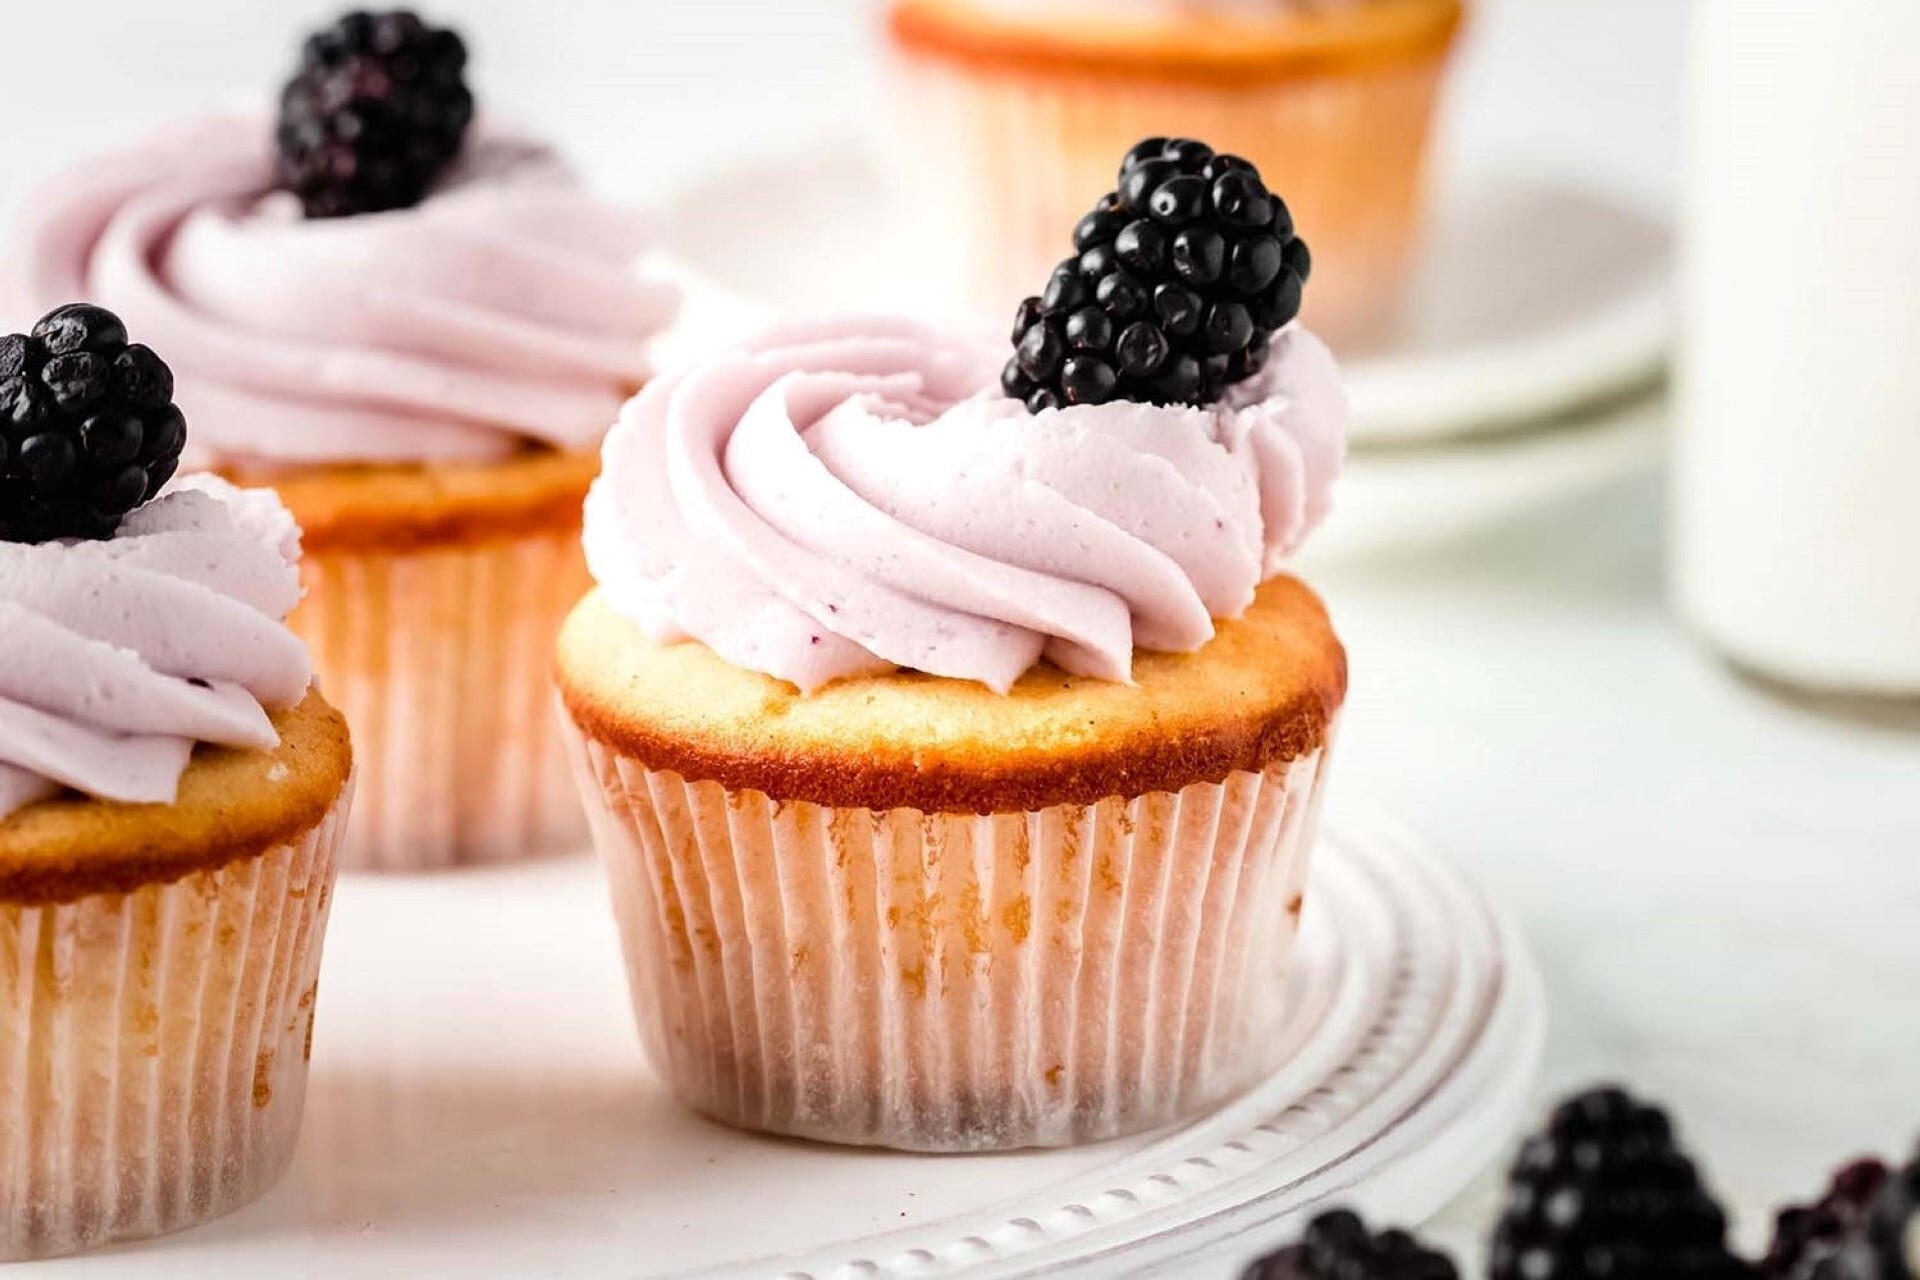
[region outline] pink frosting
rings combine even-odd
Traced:
[[[729,661],[811,690],[839,678],[901,667],[1006,688],[1043,656],[1072,673],[1128,681],[1134,647],[1186,652],[1210,639],[1214,618],[1236,616],[1324,515],[1345,448],[1346,401],[1335,364],[1323,343],[1296,325],[1277,336],[1268,369],[1221,405],[1202,409],[1122,403],[1031,413],[996,390],[1000,351],[904,319],[789,327],[652,384],[627,405],[604,446],[603,471],[587,502],[585,540],[589,565],[612,606],[661,642],[696,637]]]
[[[313,678],[308,652],[283,621],[300,598],[298,529],[276,496],[269,490],[241,490],[213,477],[190,477],[126,519],[112,540],[0,545],[0,634],[5,636],[6,661],[0,663],[0,817],[68,787],[102,799],[170,803],[196,741],[265,750],[279,741],[264,709],[292,706],[303,697]]]
[[[230,459],[289,462],[485,459],[506,455],[528,441],[590,449],[625,398],[648,374],[648,345],[675,313],[676,290],[642,276],[635,264],[647,236],[640,218],[588,196],[548,150],[481,129],[456,174],[417,208],[338,219],[306,220],[291,196],[272,191],[269,125],[253,115],[217,116],[73,170],[33,198],[15,244],[17,325],[61,303],[86,298],[113,309],[173,366],[199,461]]]

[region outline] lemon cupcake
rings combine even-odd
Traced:
[[[1280,566],[1324,514],[1344,449],[1345,401],[1331,355],[1297,323],[1273,332],[1210,321],[1212,288],[1192,329],[1139,319],[1104,335],[1080,296],[1031,301],[1015,357],[905,320],[865,319],[786,329],[652,385],[623,411],[587,505],[585,544],[598,588],[569,617],[557,651],[560,695],[624,939],[636,1010],[653,1063],[687,1103],[730,1124],[832,1141],[932,1151],[1078,1143],[1164,1124],[1221,1101],[1271,1069],[1328,751],[1346,686],[1345,656],[1319,601]],[[1233,186],[1261,206],[1272,247],[1275,206],[1251,169]],[[1222,366],[1195,355],[1232,327],[1242,344]]]
[[[239,490],[214,477],[192,477],[147,501],[172,472],[182,439],[166,366],[105,311],[63,307],[26,334],[0,339],[0,401],[8,405],[8,447],[0,458],[0,624],[8,654],[0,669],[0,1261],[43,1257],[190,1226],[257,1197],[289,1164],[301,1118],[323,929],[350,797],[351,752],[343,718],[313,690],[308,651],[283,621],[300,597],[298,527],[271,492]]]
[[[1259,165],[1315,230],[1323,271],[1307,320],[1338,342],[1376,337],[1390,324],[1420,226],[1428,139],[1448,57],[1464,13],[1461,0],[891,0],[890,31],[903,96],[901,160],[912,179],[912,209],[931,220],[926,234],[959,247],[946,259],[961,297],[996,309],[1011,304],[1057,258],[1057,229],[1110,178],[1112,158],[1143,135],[1198,135]]]
[[[210,117],[77,169],[31,200],[15,263],[31,304],[84,295],[113,308],[171,353],[201,463],[243,483],[273,483],[305,529],[307,599],[293,619],[333,697],[357,728],[361,786],[345,856],[350,868],[413,869],[502,859],[578,846],[585,832],[548,707],[543,668],[561,618],[586,585],[578,517],[605,425],[649,373],[651,342],[674,317],[677,291],[636,268],[648,231],[636,213],[593,198],[547,147],[472,116],[459,37],[402,14],[351,15],[310,39],[279,115]]]

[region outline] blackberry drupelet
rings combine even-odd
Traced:
[[[0,336],[0,541],[37,542],[63,537],[110,538],[124,515],[152,498],[174,473],[185,439],[185,420],[172,402],[173,378],[167,366],[146,346],[130,343],[123,322],[102,307],[71,303],[44,316],[27,335]]]
[[[1874,1265],[1873,1280],[1920,1280],[1920,1151],[1911,1160],[1889,1176],[1877,1195],[1867,1215],[1865,1226],[1866,1253]]]
[[[1103,197],[1074,230],[1075,255],[1061,262],[1042,293],[1021,303],[1013,335],[1015,351],[1002,376],[1003,389],[1033,409],[1120,399],[1163,404],[1217,403],[1228,386],[1260,371],[1268,356],[1272,334],[1297,317],[1312,261],[1283,201],[1268,191],[1253,164],[1189,139],[1150,138],[1127,153],[1116,190]]]
[[[1816,1280],[1829,1274],[1844,1250],[1863,1238],[1869,1212],[1889,1177],[1887,1166],[1877,1159],[1862,1159],[1849,1164],[1835,1174],[1825,1195],[1814,1204],[1789,1206],[1776,1215],[1774,1238],[1759,1270],[1763,1280]]]
[[[409,207],[418,203],[457,155],[474,112],[473,99],[463,79],[468,51],[452,30],[429,27],[410,11],[351,12],[307,40],[299,71],[283,89],[277,132],[277,181],[301,199],[308,218],[335,217]]]
[[[1612,1280],[1687,1280],[1691,1277],[1739,1278],[1753,1273],[1726,1248],[1726,1215],[1702,1185],[1693,1162],[1678,1147],[1667,1114],[1615,1088],[1601,1088],[1570,1099],[1555,1110],[1546,1129],[1526,1142],[1510,1174],[1507,1203],[1494,1234],[1488,1273],[1492,1280],[1568,1280],[1590,1277]]]
[[[1313,1219],[1299,1242],[1256,1260],[1243,1271],[1241,1280],[1458,1280],[1459,1273],[1453,1262],[1441,1253],[1426,1249],[1405,1231],[1389,1230],[1373,1235],[1354,1212],[1336,1209]]]

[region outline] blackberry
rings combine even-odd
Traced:
[[[172,402],[173,376],[165,363],[144,345],[130,343],[124,324],[113,314],[96,306],[70,303],[44,316],[27,335],[0,336],[0,541],[39,542],[63,537],[110,538],[124,515],[152,498],[174,473],[185,441],[185,420]]]
[[[1125,156],[1117,185],[1075,226],[1074,255],[1060,262],[1042,293],[1021,303],[1013,336],[1015,353],[1003,372],[1002,389],[1034,409],[1121,399],[1160,404],[1218,402],[1227,387],[1260,371],[1269,355],[1271,335],[1297,317],[1312,259],[1282,199],[1268,191],[1254,165],[1191,139],[1150,138]]]
[[[1404,1230],[1389,1230],[1373,1235],[1359,1216],[1349,1210],[1334,1210],[1314,1218],[1299,1242],[1253,1261],[1242,1273],[1242,1280],[1458,1280],[1459,1273],[1453,1262],[1442,1253],[1426,1249]]]
[[[1789,1206],[1776,1215],[1774,1237],[1767,1254],[1759,1266],[1763,1280],[1816,1280],[1831,1271],[1843,1250],[1863,1237],[1868,1215],[1889,1176],[1887,1166],[1878,1159],[1860,1159],[1836,1172],[1825,1195],[1814,1204]]]
[[[277,131],[277,181],[300,198],[309,218],[338,217],[417,205],[458,154],[475,107],[464,77],[468,51],[452,30],[429,27],[408,10],[381,13],[351,12],[306,40],[299,70],[283,89]]]
[[[1864,1253],[1874,1266],[1873,1280],[1920,1280],[1920,1152],[1907,1165],[1890,1175],[1876,1197],[1866,1219]]]
[[[1568,1280],[1587,1276],[1612,1280],[1685,1280],[1689,1277],[1747,1277],[1753,1273],[1726,1248],[1726,1214],[1703,1187],[1694,1164],[1677,1145],[1669,1118],[1661,1109],[1641,1103],[1619,1088],[1601,1088],[1580,1095],[1558,1106],[1545,1130],[1526,1141],[1510,1174],[1507,1203],[1494,1233],[1488,1272],[1490,1280]]]

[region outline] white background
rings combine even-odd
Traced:
[[[1354,686],[1335,783],[1345,804],[1377,797],[1465,861],[1522,915],[1546,966],[1555,1016],[1543,1094],[1614,1075],[1674,1104],[1752,1240],[1765,1230],[1766,1205],[1809,1190],[1855,1149],[1903,1149],[1920,1129],[1920,928],[1920,711],[1836,709],[1762,691],[1732,674],[1678,631],[1663,605],[1660,486],[1650,478],[1475,543],[1324,582],[1352,651]],[[697,172],[837,131],[859,131],[873,114],[872,18],[864,6],[822,0],[470,1],[433,6],[469,31],[484,101],[552,133],[608,191],[649,200]],[[1681,161],[1682,0],[1487,0],[1480,9],[1443,134],[1444,180],[1458,184],[1489,168],[1523,166],[1597,183],[1658,208],[1668,202]],[[63,159],[236,94],[270,92],[285,72],[295,31],[331,5],[250,0],[97,0],[59,5],[10,0],[0,98],[0,206]],[[1468,1242],[1486,1222],[1485,1186],[1437,1225],[1449,1241]],[[766,190],[765,215],[777,226],[782,191]]]

